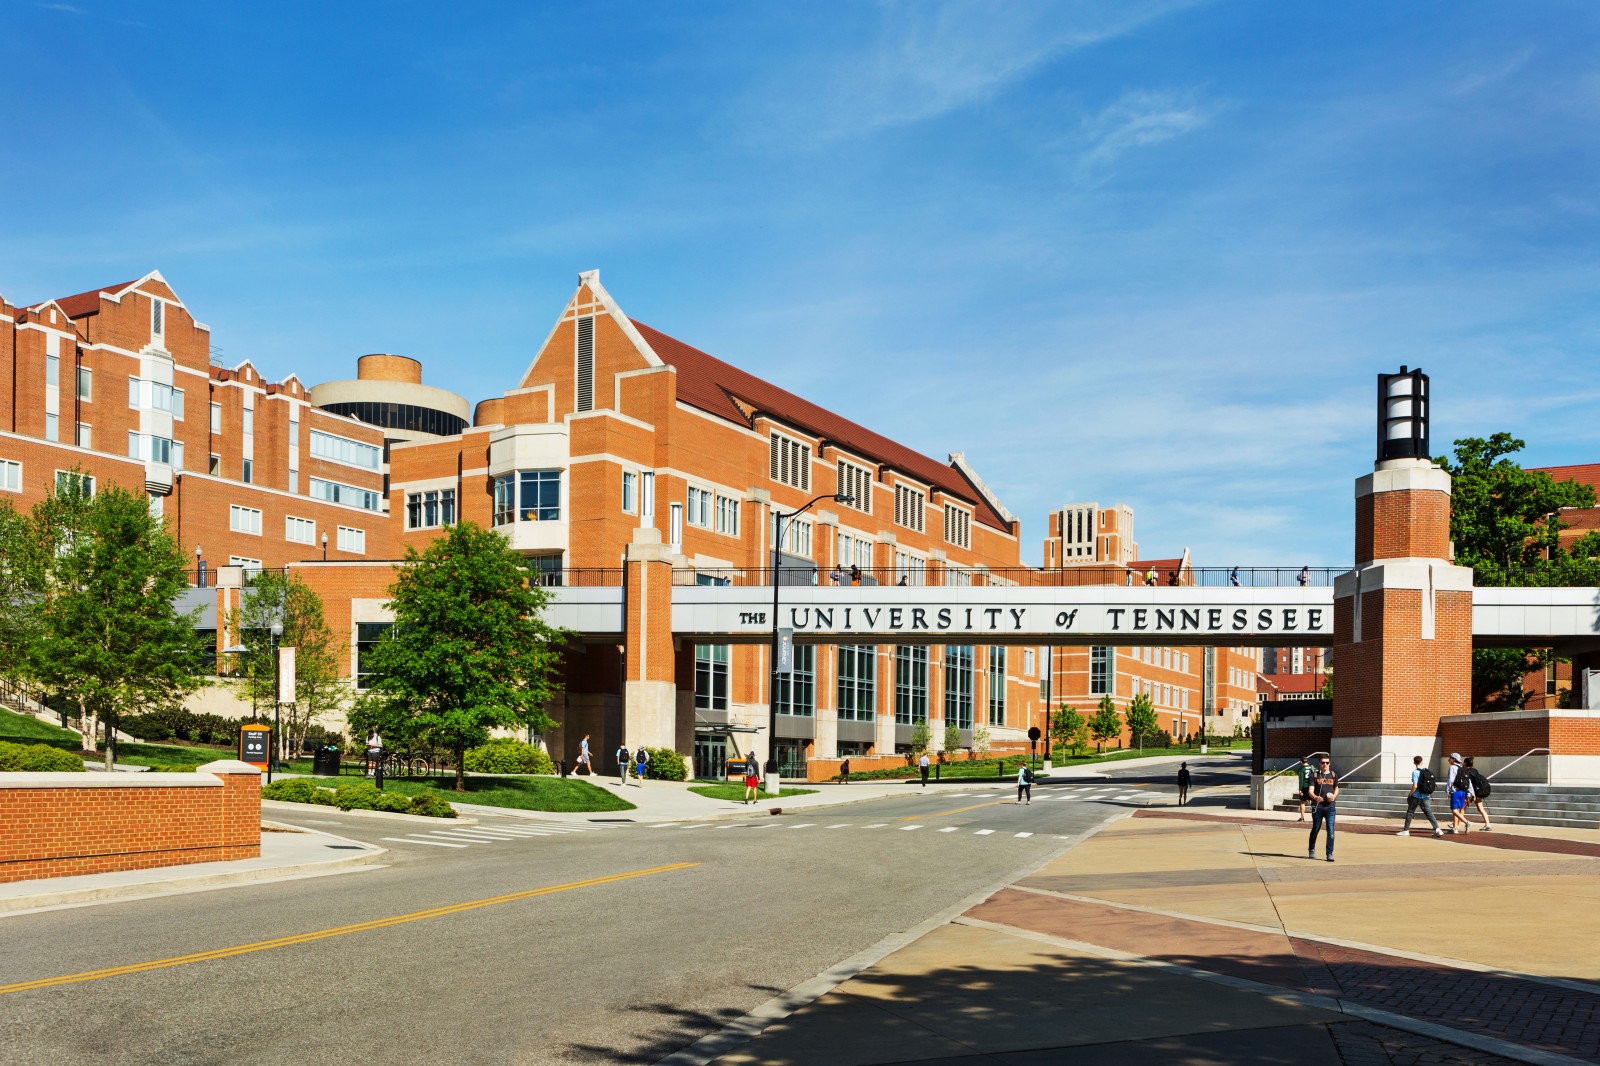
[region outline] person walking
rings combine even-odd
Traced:
[[[1031,805],[1031,787],[1033,780],[1032,771],[1024,761],[1019,767],[1019,771],[1017,779],[1017,803],[1022,804],[1026,798],[1026,804]]]
[[[1331,757],[1321,756],[1318,761],[1318,768],[1312,776],[1312,792],[1313,806],[1310,835],[1308,841],[1308,858],[1314,859],[1317,840],[1321,828],[1325,823],[1327,831],[1325,850],[1326,861],[1334,862],[1334,843],[1336,816],[1336,800],[1339,789],[1338,778],[1331,768]]]
[[[844,586],[846,579],[844,570],[839,565],[835,565],[830,574],[830,580],[832,585],[837,586]]]
[[[1241,583],[1239,569],[1236,565],[1231,571],[1229,575],[1229,584],[1233,587],[1239,587]]]
[[[1432,826],[1434,838],[1442,837],[1443,831],[1431,809],[1431,796],[1437,786],[1436,778],[1432,771],[1423,765],[1423,756],[1414,756],[1414,767],[1410,774],[1411,788],[1408,796],[1406,813],[1402,829],[1397,832],[1397,836],[1408,837],[1414,813],[1420,810]]]
[[[841,763],[840,777],[843,784],[849,784],[850,765],[850,761],[847,756]]]
[[[369,735],[366,742],[366,776],[374,776],[377,768],[382,763],[383,745],[379,732],[374,728],[369,731]]]
[[[1149,587],[1155,587],[1158,583],[1158,576],[1156,570],[1152,567],[1146,573],[1144,579],[1144,584]]]
[[[851,586],[859,586],[861,582],[861,571],[859,565],[852,564],[849,571],[850,581]]]
[[[924,789],[929,781],[930,759],[927,752],[923,752],[920,758],[919,763],[921,784]]]
[[[579,753],[577,757],[577,767],[575,772],[587,768],[589,777],[595,775],[592,767],[589,740],[589,735],[585,734],[581,740]]]
[[[619,746],[614,755],[618,765],[619,779],[618,783],[619,787],[626,787],[631,760],[630,749],[624,741],[619,742]]]
[[[1449,767],[1446,786],[1450,801],[1451,813],[1451,825],[1447,832],[1453,833],[1470,831],[1464,812],[1467,795],[1467,781],[1463,772],[1462,757],[1457,753],[1450,753],[1449,758]]]
[[[1303,565],[1297,576],[1298,585],[1303,588],[1307,586],[1310,578],[1309,567]]]
[[[1311,768],[1308,764],[1306,759],[1302,757],[1297,763],[1295,769],[1297,774],[1298,786],[1296,797],[1299,802],[1299,812],[1298,821],[1306,822],[1306,808],[1308,800],[1311,775]]]
[[[1179,805],[1185,805],[1191,778],[1191,774],[1187,767],[1187,762],[1182,762],[1177,774],[1178,796]]]
[[[744,779],[745,787],[745,796],[744,801],[747,805],[758,799],[761,781],[759,762],[753,750],[746,758]]]
[[[1474,767],[1474,757],[1468,756],[1463,761],[1463,772],[1467,780],[1468,788],[1467,800],[1479,813],[1484,823],[1480,831],[1490,831],[1492,827],[1488,810],[1484,802],[1490,793],[1491,786],[1487,777]],[[1462,821],[1466,821],[1464,811]]]
[[[642,788],[642,783],[645,778],[650,759],[649,753],[644,746],[640,745],[637,749],[634,756],[636,777]]]

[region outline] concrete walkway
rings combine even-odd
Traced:
[[[754,1014],[742,1027],[763,1032],[737,1049],[715,1038],[665,1061],[846,1066],[915,1062],[948,1064],[1143,1063],[1600,1063],[1600,842],[1592,831],[1502,830],[1453,838],[1394,837],[1395,822],[1341,825],[1334,864],[1306,858],[1306,826],[1248,812],[1145,810],[1114,824],[772,1025]]]

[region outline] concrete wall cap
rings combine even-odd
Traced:
[[[138,774],[86,772],[81,774],[69,772],[0,772],[0,789],[81,788],[128,788],[133,789],[163,787],[219,787],[223,784],[218,777],[199,773],[142,773]]]
[[[1373,472],[1357,479],[1355,494],[1357,498],[1381,492],[1400,491],[1439,491],[1448,495],[1451,491],[1451,478],[1444,470],[1425,460],[1391,460],[1379,465]]]
[[[1380,560],[1365,564],[1334,579],[1334,599],[1350,598],[1356,594],[1357,582],[1362,592],[1384,589],[1407,589],[1445,591],[1473,591],[1473,570],[1469,567],[1458,566],[1443,560],[1424,558],[1397,558]]]
[[[218,775],[247,774],[259,776],[262,772],[256,766],[237,760],[219,760],[199,766],[197,772]]]

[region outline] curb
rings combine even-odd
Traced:
[[[343,811],[338,808],[319,804],[299,803],[262,799],[261,804],[263,811],[271,810],[283,813],[327,811],[343,816],[353,816],[359,818],[403,822],[409,824],[439,824],[456,825],[477,824],[477,818],[437,818],[394,812],[386,812],[355,809]]]

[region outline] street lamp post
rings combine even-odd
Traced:
[[[795,518],[826,498],[845,505],[854,502],[854,497],[846,494],[836,493],[816,496],[798,509],[787,513],[773,509],[774,522],[772,556],[772,576],[773,592],[772,625],[770,643],[769,720],[769,753],[765,768],[769,780],[779,774],[776,752],[776,691],[779,677],[778,656],[780,639],[779,628],[780,553],[784,520]]]
[[[323,561],[326,561],[327,557],[328,544],[329,540],[327,533],[324,531],[321,535],[321,545]]]
[[[272,692],[273,704],[273,733],[272,748],[268,762],[267,782],[270,784],[278,764],[279,748],[281,743],[281,725],[279,695],[279,672],[280,668],[279,643],[283,630],[282,622],[274,622],[271,628],[271,649],[274,668]],[[223,649],[224,655],[241,655],[248,654],[249,650],[242,642]]]

